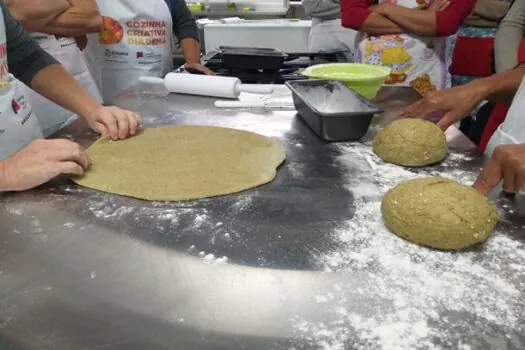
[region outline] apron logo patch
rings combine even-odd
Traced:
[[[13,99],[11,103],[12,109],[15,114],[18,114],[20,110],[26,107],[26,102],[23,96],[20,96],[20,97]]]
[[[128,56],[130,55],[126,52],[121,51],[117,51],[106,49],[105,52],[105,56],[109,58],[110,57],[114,56],[121,57]]]
[[[130,45],[144,46],[153,45],[162,45],[166,44],[167,33],[166,29],[167,25],[165,21],[152,21],[145,20],[141,21],[127,21],[126,26],[127,44]]]
[[[151,53],[146,53],[142,51],[138,51],[137,53],[136,51],[136,59],[138,60],[138,64],[143,65],[150,65],[162,63],[162,56],[161,54]]]
[[[113,18],[107,16],[103,16],[103,27],[104,27],[103,31],[99,33],[99,43],[103,45],[114,45],[119,44],[122,40],[124,36],[124,31],[121,24]]]

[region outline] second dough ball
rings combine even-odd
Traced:
[[[434,248],[446,250],[456,250],[465,248],[484,241],[491,235],[498,221],[498,211],[488,199],[477,192],[472,188],[450,180],[441,178],[424,178],[410,180],[399,185],[388,191],[382,202],[381,209],[385,225],[394,233],[414,243]]]
[[[438,126],[431,122],[419,119],[401,119],[393,122],[378,133],[373,141],[373,149],[374,153],[387,162],[399,165],[417,167],[429,165],[437,163],[443,160],[448,155],[448,146],[445,134]]]

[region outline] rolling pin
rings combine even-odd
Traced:
[[[236,99],[242,92],[261,94],[271,94],[273,91],[273,87],[266,85],[248,84],[242,84],[240,79],[234,77],[214,76],[180,73],[168,73],[164,79],[153,77],[141,77],[139,80],[144,83],[151,84],[163,84],[168,91],[174,93],[195,95],[228,98]]]

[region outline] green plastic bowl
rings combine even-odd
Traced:
[[[301,74],[307,77],[314,79],[336,80],[341,82],[356,92],[369,100],[373,100],[376,96],[379,90],[384,83],[387,76],[390,74],[391,70],[386,67],[373,65],[352,63],[335,63],[331,64],[321,64],[308,67]]]

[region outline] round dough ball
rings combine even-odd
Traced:
[[[489,200],[472,188],[447,179],[433,177],[407,181],[389,190],[382,201],[381,210],[385,224],[392,232],[414,243],[434,248],[446,250],[458,250],[486,240],[492,233],[499,219],[498,211]]]
[[[431,122],[419,119],[401,119],[393,122],[383,129],[379,131],[373,141],[373,149],[374,153],[387,162],[399,165],[416,167],[429,165],[437,163],[443,160],[448,154],[448,146],[445,134],[438,126]]]

